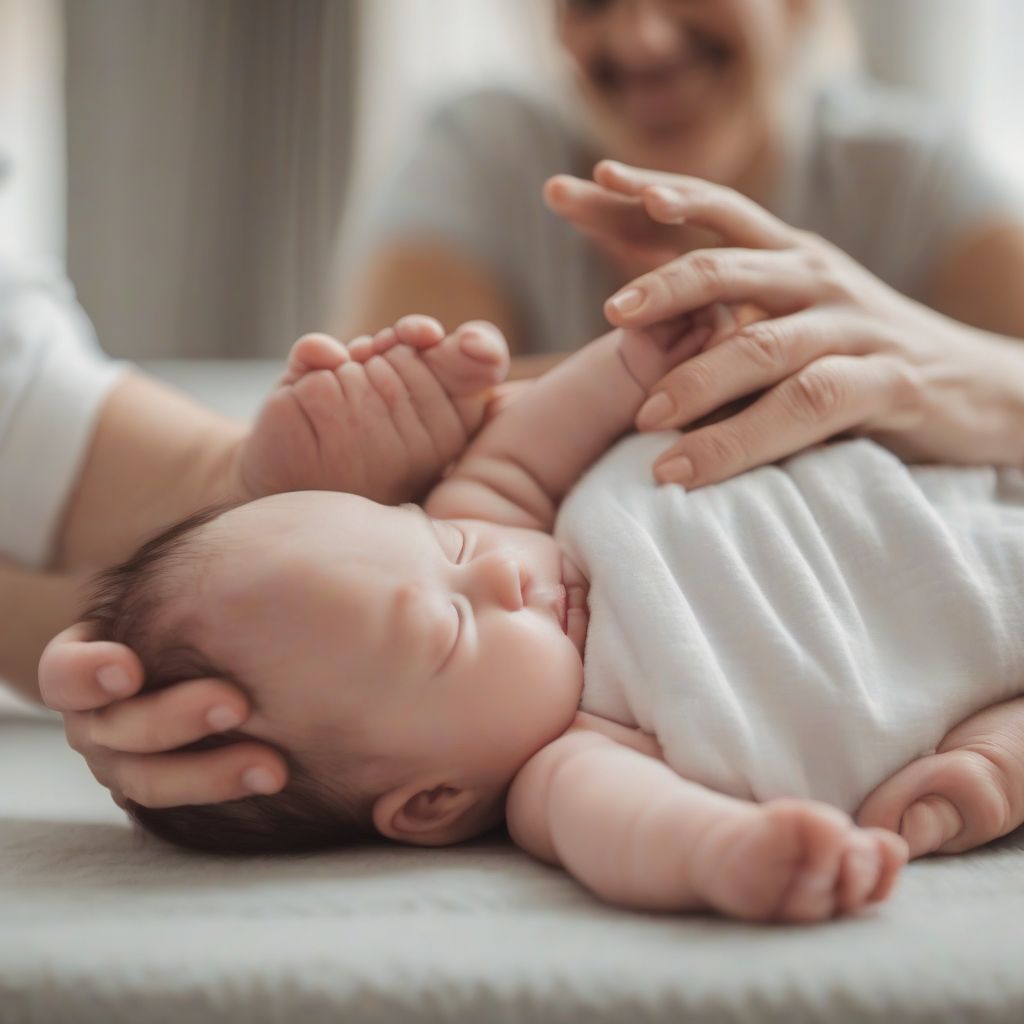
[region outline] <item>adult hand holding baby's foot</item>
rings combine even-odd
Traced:
[[[386,502],[416,497],[457,454],[482,421],[489,387],[503,380],[508,364],[508,349],[500,332],[486,324],[467,324],[446,338],[440,324],[426,317],[406,317],[393,327],[346,347],[326,335],[306,335],[293,348],[286,371],[238,452],[239,494],[252,496],[293,489],[349,489]],[[209,751],[179,749],[242,725],[251,710],[241,691],[220,679],[189,680],[155,693],[137,696],[143,681],[143,668],[134,652],[120,644],[91,642],[87,625],[80,624],[55,637],[42,656],[39,673],[42,700],[63,715],[70,745],[84,756],[95,776],[123,807],[127,798],[150,808],[219,802],[282,789],[288,776],[282,756],[265,744],[238,741]]]
[[[504,380],[509,361],[507,345],[498,329],[482,321],[464,324],[447,337],[438,321],[425,316],[408,316],[373,336],[357,338],[347,346],[325,335],[306,335],[293,347],[285,375],[264,406],[239,456],[243,490],[253,496],[297,489],[347,490],[387,504],[420,496],[461,451],[482,421],[490,388]]]

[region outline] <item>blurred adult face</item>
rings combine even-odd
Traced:
[[[601,142],[618,158],[642,166],[692,174],[736,186],[776,137],[786,80],[807,0],[557,0],[559,40],[576,65],[582,90],[596,119]]]

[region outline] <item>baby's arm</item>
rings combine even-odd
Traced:
[[[860,824],[887,828],[902,835],[908,844],[911,858],[933,853],[960,853],[996,839],[1024,824],[1024,698],[1015,698],[982,710],[953,728],[938,746],[936,753],[913,761],[882,784],[867,798],[856,816]]]
[[[694,349],[690,335],[680,336],[678,323],[644,333],[613,331],[589,344],[542,377],[483,428],[449,476],[433,490],[425,506],[430,514],[447,518],[480,518],[523,527],[550,530],[560,501],[585,469],[628,429],[650,386]]]
[[[890,832],[857,829],[844,813],[810,800],[781,800],[759,805],[725,796],[679,776],[664,763],[590,730],[570,730],[529,760],[510,786],[506,809],[510,835],[521,847],[543,860],[560,865],[601,898],[621,906],[650,910],[714,909],[744,919],[810,921],[852,911],[887,895],[905,858],[905,844]]]

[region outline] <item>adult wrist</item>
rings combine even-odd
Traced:
[[[926,421],[935,424],[935,441],[928,456],[944,461],[1024,467],[1024,342],[969,326],[939,314],[933,314],[940,323],[928,325],[937,329],[937,340],[944,343],[932,367],[934,373],[925,375]]]
[[[248,496],[238,467],[240,450],[248,429],[209,410],[164,385],[139,374],[131,374],[107,397],[76,485],[63,516],[53,567],[65,570],[102,568],[126,557],[149,536],[207,505],[246,500]]]

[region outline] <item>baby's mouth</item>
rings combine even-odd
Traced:
[[[528,582],[523,590],[524,606],[537,608],[552,614],[564,634],[567,629],[567,612],[568,606],[566,586],[562,583],[554,584],[532,584]]]
[[[559,584],[557,588],[557,593],[555,603],[555,611],[562,631],[567,635],[568,604],[566,588],[564,584]]]

